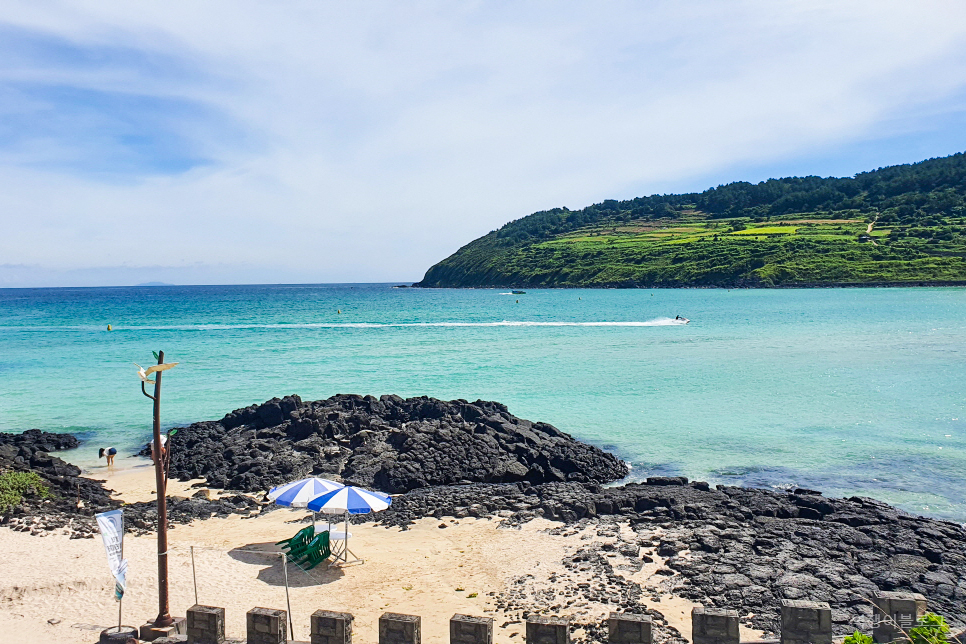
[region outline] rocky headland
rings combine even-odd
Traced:
[[[442,528],[467,517],[497,517],[508,529],[538,517],[558,521],[562,534],[575,534],[589,527],[614,538],[608,544],[590,543],[578,547],[552,588],[539,589],[524,578],[496,598],[501,607],[523,613],[536,607],[550,612],[583,602],[605,602],[632,612],[641,612],[640,597],[667,591],[705,605],[740,609],[749,625],[774,633],[780,599],[806,599],[831,603],[836,634],[871,628],[871,593],[878,590],[920,592],[928,598],[930,607],[961,627],[966,618],[966,528],[958,523],[914,516],[870,498],[831,499],[814,490],[779,491],[710,485],[680,477],[654,477],[639,483],[605,486],[626,476],[628,467],[616,457],[575,440],[550,425],[519,419],[498,403],[342,395],[311,403],[289,396],[231,412],[220,420],[191,424],[171,436],[171,477],[207,479],[206,487],[232,490],[211,501],[206,489],[187,499],[169,499],[172,524],[236,512],[249,517],[275,508],[259,494],[275,484],[313,474],[396,493],[391,509],[367,518],[402,528],[423,517],[436,517]],[[6,525],[38,534],[67,526],[79,537],[94,534],[92,514],[120,505],[99,482],[80,476],[80,470],[49,453],[76,446],[74,437],[32,431],[19,435],[0,435],[0,470],[36,471],[51,488],[50,498],[30,497],[0,519]],[[149,532],[157,521],[153,502],[125,505],[129,530]],[[660,587],[645,587],[629,577],[646,566],[656,566]]]
[[[446,401],[425,397],[405,399],[394,395],[374,396],[338,395],[323,401],[305,402],[294,395],[233,411],[219,421],[201,422],[180,429],[171,440],[171,476],[186,479],[206,478],[210,487],[261,492],[281,483],[312,475],[338,477],[348,483],[396,494],[427,487],[475,482],[490,483],[526,482],[534,484],[554,482],[607,483],[627,477],[628,466],[613,455],[576,440],[547,423],[533,422],[513,416],[501,403],[486,401]]]

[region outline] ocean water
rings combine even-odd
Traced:
[[[386,285],[294,285],[0,290],[0,431],[34,429],[75,432],[87,441],[69,460],[94,464],[98,447],[111,444],[130,454],[149,438],[152,406],[141,393],[134,364],[153,364],[152,349],[180,364],[164,375],[162,417],[165,426],[219,418],[232,409],[293,392],[310,401],[339,393],[499,400],[518,416],[549,422],[578,438],[617,453],[632,465],[632,478],[679,474],[710,482],[771,487],[808,486],[836,496],[869,495],[921,514],[966,521],[966,289],[654,290],[535,290],[519,296],[498,290],[393,289]],[[692,319],[689,325],[674,323],[675,314]]]

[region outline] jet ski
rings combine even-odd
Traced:
[[[684,317],[677,315],[674,320],[676,323],[683,324],[687,324],[691,321],[690,320]]]

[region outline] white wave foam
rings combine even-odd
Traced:
[[[684,321],[672,318],[657,318],[646,321],[588,321],[582,322],[560,321],[512,321],[508,320],[487,322],[452,322],[372,323],[336,323],[218,324],[178,325],[113,326],[113,331],[150,330],[215,331],[223,330],[270,329],[369,329],[396,328],[470,327],[647,327],[684,325]],[[103,327],[81,326],[2,326],[2,330],[103,330]]]

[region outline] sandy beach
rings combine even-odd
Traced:
[[[494,617],[496,642],[521,642],[524,624],[517,609],[498,608],[496,597],[512,586],[517,594],[533,598],[533,609],[559,607],[551,613],[570,616],[580,623],[603,619],[615,606],[567,597],[574,585],[561,579],[573,573],[561,561],[587,545],[613,543],[626,524],[563,529],[562,524],[540,519],[516,528],[502,528],[500,519],[424,519],[407,530],[364,523],[351,526],[352,548],[366,563],[344,567],[322,566],[308,572],[289,566],[290,597],[296,639],[308,639],[309,615],[318,609],[352,612],[355,617],[354,630],[360,641],[376,641],[378,616],[387,611],[420,615],[426,642],[448,642],[448,620],[455,612]],[[1,528],[0,549],[5,554],[0,585],[0,642],[23,642],[23,632],[36,633],[37,641],[78,644],[95,641],[99,630],[117,623],[117,606],[100,539],[70,539],[63,534],[38,537]],[[190,548],[194,547],[199,603],[225,607],[228,637],[244,637],[246,611],[254,607],[286,608],[283,569],[274,542],[295,533],[308,512],[282,509],[252,518],[215,518],[178,526],[169,532],[172,615],[182,615],[194,602]],[[155,536],[125,536],[125,555],[130,561],[129,584],[124,603],[124,624],[140,625],[157,614]],[[652,552],[654,561],[635,571],[631,565],[625,576],[645,588],[641,604],[661,611],[671,626],[689,637],[691,603],[667,593],[674,578],[655,573],[663,564]],[[138,467],[98,472],[125,502],[153,499],[153,470],[140,462]],[[188,494],[191,483],[170,482],[169,495]],[[593,571],[586,571],[587,581],[592,582]]]

